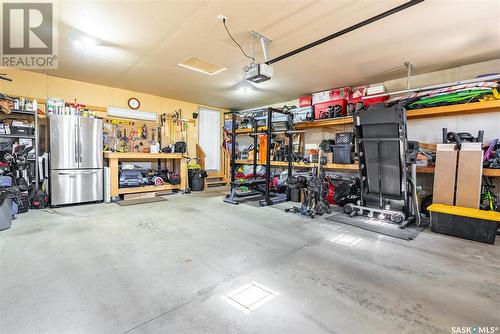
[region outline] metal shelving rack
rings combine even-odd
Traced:
[[[38,141],[38,116],[37,111],[31,111],[15,109],[11,109],[11,114],[17,115],[22,115],[33,116],[34,120],[34,135],[26,135],[4,134],[0,134],[0,138],[23,139],[33,139],[33,145],[35,157],[34,167],[35,175],[34,189],[33,194],[35,194],[39,189],[39,179],[38,162],[39,158]]]
[[[266,126],[259,126],[253,123],[251,129],[241,131],[237,129],[237,116],[241,112],[230,112],[232,115],[231,142],[230,178],[231,186],[231,192],[233,192],[233,188],[238,186],[235,176],[235,170],[239,164],[236,158],[236,141],[238,135],[247,135],[253,137],[253,143],[254,151],[252,164],[253,168],[254,181],[257,181],[257,166],[262,165],[266,167],[266,171],[264,179],[265,183],[264,199],[260,203],[261,206],[271,205],[286,201],[290,196],[289,191],[285,198],[272,198],[271,191],[271,138],[272,134],[283,133],[287,136],[288,140],[287,149],[287,163],[288,175],[292,175],[293,168],[291,159],[292,147],[292,139],[293,129],[278,131],[274,131],[273,122],[273,114],[279,114],[286,117],[291,116],[291,112],[270,107],[260,109],[252,110],[252,113],[263,112],[263,116],[259,118],[266,120]],[[267,135],[266,139],[267,143],[266,148],[266,163],[262,164],[258,163],[257,156],[259,150],[257,138],[259,134]],[[235,201],[224,200],[235,205]],[[293,126],[293,123],[290,119],[290,125]],[[238,197],[245,197],[245,195],[241,195]],[[256,193],[251,193],[248,195],[253,195]]]

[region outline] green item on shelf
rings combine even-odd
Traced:
[[[463,103],[467,103],[477,99],[485,94],[491,94],[492,90],[478,89],[471,89],[471,90],[455,92],[446,94],[430,96],[431,97],[424,97],[414,102],[410,103],[407,107],[407,109],[415,109],[454,104]]]

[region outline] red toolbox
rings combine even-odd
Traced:
[[[314,119],[325,119],[330,118],[341,117],[346,116],[346,112],[347,100],[345,99],[341,99],[333,101],[325,102],[314,105]]]

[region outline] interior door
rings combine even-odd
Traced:
[[[50,137],[51,169],[74,169],[78,168],[79,153],[77,147],[78,137],[77,124],[78,117],[74,117],[65,115],[50,115]]]
[[[212,171],[216,171],[220,170],[221,144],[221,115],[219,111],[204,108],[200,108],[198,117],[199,137],[199,144],[206,154],[205,165],[206,170]]]
[[[102,120],[88,117],[81,117],[79,127],[79,168],[103,168],[103,156],[102,152],[103,144],[103,139]]]

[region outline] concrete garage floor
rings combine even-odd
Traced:
[[[311,220],[270,207],[262,208],[245,205],[233,206],[223,203],[217,190],[210,193],[168,196],[168,202],[123,207],[113,204],[88,205],[30,212],[19,217],[11,229],[0,233],[1,251],[0,333],[244,333],[452,333],[452,327],[473,326],[500,327],[500,247],[493,246],[436,234],[426,231],[412,241],[403,241],[320,219]],[[280,294],[247,315],[221,298],[231,291],[253,281]],[[351,247],[331,240],[342,234],[361,239]]]

